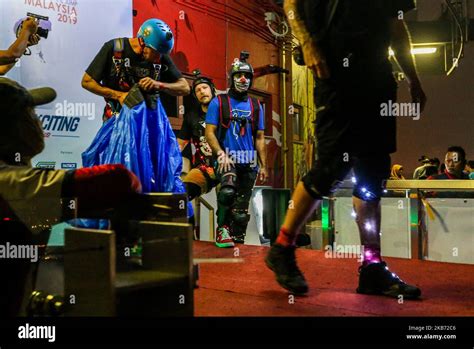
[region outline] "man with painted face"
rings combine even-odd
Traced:
[[[222,94],[213,99],[209,105],[206,117],[206,137],[214,154],[217,158],[216,163],[220,186],[217,197],[218,201],[216,243],[217,247],[233,247],[234,243],[244,243],[247,225],[250,217],[248,213],[249,203],[257,175],[263,183],[267,178],[264,131],[264,120],[263,109],[258,100],[248,95],[254,75],[253,67],[246,61],[249,54],[243,51],[240,58],[235,60],[229,73],[230,87],[228,94]]]
[[[106,104],[103,117],[104,121],[119,113],[126,97],[134,84],[138,83],[142,90],[151,94],[162,92],[175,96],[188,95],[190,91],[189,85],[174,64],[169,55],[174,43],[173,35],[168,25],[159,19],[151,19],[144,22],[140,28],[136,38],[116,38],[105,43],[87,69],[82,80],[82,86],[89,91],[105,98]]]
[[[216,90],[214,84],[210,78],[200,75],[200,71],[196,71],[196,78],[193,83],[192,90],[193,95],[199,103],[199,107],[186,111],[181,129],[177,137],[181,152],[189,142],[192,147],[191,152],[191,171],[182,179],[185,185],[189,201],[201,195],[208,192],[218,184],[213,166],[212,151],[206,139],[205,134],[206,124],[205,119],[209,104],[216,95]]]

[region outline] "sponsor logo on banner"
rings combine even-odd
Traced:
[[[47,114],[39,114],[38,116],[42,123],[43,128],[44,132],[46,138],[53,137],[64,137],[79,138],[77,132],[81,119],[80,117],[74,116],[53,115]]]
[[[61,168],[64,169],[76,169],[77,167],[77,163],[61,163]]]
[[[58,0],[54,1],[50,0],[24,0],[24,4],[34,7],[38,9],[50,11],[54,12],[57,17],[57,21],[65,23],[72,25],[76,25],[78,21],[78,11],[77,7],[78,3],[78,0]]]
[[[35,166],[36,168],[45,169],[54,169],[56,164],[56,162],[52,161],[39,161],[41,162],[37,162]]]
[[[31,164],[41,168],[69,169],[80,168],[82,164],[81,153],[89,147],[102,124],[103,98],[83,89],[80,82],[84,74],[84,68],[89,65],[104,43],[115,37],[133,37],[133,0],[0,0],[0,43],[6,47],[11,43],[9,37],[13,37],[13,25],[29,13],[47,17],[50,23],[44,23],[44,28],[51,28],[47,38],[42,38],[39,44],[30,47],[31,55],[22,57],[20,63],[9,72],[9,76],[27,88],[33,88],[41,86],[48,86],[56,90],[57,95],[56,100],[34,109],[43,128],[45,140],[45,150],[32,159]]]

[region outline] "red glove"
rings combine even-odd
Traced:
[[[65,180],[63,191],[63,197],[78,197],[79,209],[89,210],[94,209],[102,209],[113,208],[134,194],[141,192],[142,188],[139,180],[135,175],[120,164],[106,165],[94,166],[90,168],[83,168],[72,171],[69,180]]]

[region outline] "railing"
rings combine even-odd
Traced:
[[[201,204],[207,208],[209,212],[209,237],[210,241],[214,241],[215,239],[215,235],[214,214],[214,207],[207,201],[202,197],[198,197],[196,200],[196,210],[195,214],[197,226],[200,227],[200,210],[201,210],[200,206]]]
[[[384,206],[384,202],[392,204],[400,201],[404,209],[408,210],[403,217],[407,217],[406,233],[408,238],[407,245],[409,249],[408,257],[419,259],[425,259],[445,261],[453,261],[463,263],[472,263],[471,252],[474,248],[474,217],[465,211],[473,208],[472,213],[474,215],[474,180],[388,180],[386,187],[388,196],[382,200],[382,210],[390,211],[389,205]],[[340,236],[335,226],[341,227],[341,219],[347,221],[342,224],[344,233],[348,234],[347,230],[356,230],[355,224],[349,227],[346,217],[338,217],[335,211],[336,201],[340,198],[347,198],[352,195],[352,181],[345,181],[334,197],[323,199],[322,210],[322,226],[323,240],[322,247],[332,244]],[[448,234],[457,239],[458,246],[453,248],[453,255],[458,252],[458,248],[464,251],[464,258],[456,258],[446,259],[447,250],[450,246],[443,247],[442,243],[450,242]],[[444,253],[435,253],[429,254],[430,245],[445,248]],[[460,224],[449,227],[445,220],[456,222],[454,217],[462,217],[457,220],[465,220]],[[448,217],[444,217],[438,212],[439,206],[445,211],[450,213]],[[405,193],[404,197],[394,196],[390,197],[390,193],[401,193]],[[387,216],[382,213],[382,231],[384,220]],[[455,235],[456,229],[462,229],[461,234]],[[398,228],[405,226],[403,222],[399,222]],[[436,235],[429,233],[430,228],[434,230]],[[450,204],[459,206],[450,208]],[[470,227],[466,231],[466,226]]]

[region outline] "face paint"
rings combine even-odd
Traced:
[[[247,78],[246,76],[242,74],[243,75],[235,75],[234,78],[234,85],[236,90],[241,93],[246,92],[249,88],[251,79]]]

